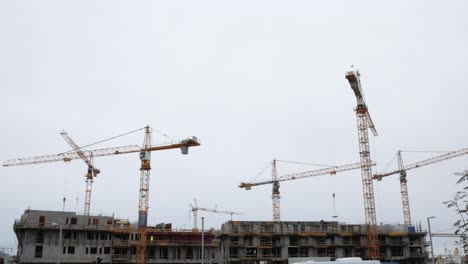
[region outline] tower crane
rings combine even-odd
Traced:
[[[216,208],[214,209],[203,208],[198,206],[197,203],[196,199],[194,199],[194,205],[190,204],[189,204],[193,213],[193,219],[194,229],[196,229],[198,228],[197,223],[198,211],[204,211],[208,212],[224,214],[229,214],[231,217],[231,221],[233,215],[244,215],[241,213],[236,212],[232,211],[229,211],[217,209]]]
[[[100,170],[94,167],[93,163],[93,159],[92,152],[89,158],[84,154],[80,147],[76,144],[65,130],[60,133],[65,140],[73,149],[78,155],[88,166],[87,172],[85,176],[86,178],[86,189],[85,198],[84,215],[89,216],[90,212],[91,199],[92,189],[92,184],[95,178],[100,172]]]
[[[425,166],[435,163],[454,158],[467,154],[468,154],[468,147],[460,150],[444,154],[420,161],[406,165],[404,165],[402,160],[401,151],[397,151],[398,163],[398,169],[390,172],[379,174],[374,174],[373,179],[382,180],[382,178],[396,174],[400,174],[400,185],[402,201],[404,219],[404,223],[410,225],[412,224],[411,216],[408,191],[407,186],[407,175],[406,171]]]
[[[278,177],[277,173],[276,164],[277,160],[272,160],[272,180],[267,181],[253,182],[245,183],[247,182],[241,182],[238,188],[243,188],[246,190],[251,190],[252,187],[268,184],[272,184],[272,199],[273,217],[273,221],[280,221],[280,182],[300,179],[328,174],[333,175],[339,172],[348,171],[357,169],[361,168],[361,163],[356,163],[338,166],[316,170],[309,171],[285,175]],[[372,167],[376,162],[371,162]]]
[[[370,259],[379,260],[380,258],[378,234],[374,193],[372,177],[372,172],[370,152],[368,132],[368,128],[370,128],[374,136],[378,135],[376,129],[368,111],[368,107],[365,101],[360,81],[360,72],[354,70],[346,72],[345,76],[349,83],[356,97],[357,103],[356,112],[357,120],[358,136],[361,170],[363,192],[365,212],[366,229],[366,233],[368,245],[368,255]]]
[[[188,154],[189,147],[201,146],[196,137],[155,145],[151,145],[151,130],[148,125],[145,129],[145,136],[142,148],[136,145],[92,150],[80,150],[86,156],[100,157],[101,156],[119,155],[133,153],[139,153],[141,162],[140,171],[139,207],[138,214],[138,235],[136,261],[137,264],[146,264],[146,233],[148,206],[150,173],[151,167],[150,162],[151,152],[156,151],[180,148],[183,155]],[[23,158],[18,158],[5,161],[2,166],[11,166],[42,163],[63,161],[66,162],[76,159],[82,158],[79,153],[75,151],[69,152],[42,156]]]

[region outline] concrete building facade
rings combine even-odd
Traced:
[[[258,263],[262,261],[275,264],[285,264],[292,258],[306,258],[327,257],[333,260],[337,258],[352,257],[360,257],[367,260],[367,245],[365,229],[365,225],[354,225],[323,221],[313,222],[255,222],[247,221],[239,222],[231,221],[222,225],[220,235],[220,248],[222,256],[226,263],[238,264],[249,263]],[[426,233],[404,225],[380,225],[379,230],[380,254],[382,262],[395,262],[407,264],[423,264],[428,255],[425,248],[428,244],[425,240]]]
[[[205,256],[203,262],[209,264],[242,264],[259,263],[285,264],[294,258],[303,258],[326,257],[332,259],[343,257],[356,257],[367,258],[367,246],[364,226],[321,221],[317,222],[272,222],[230,221],[223,224],[220,230],[207,230],[203,232]],[[65,212],[26,210],[19,220],[14,222],[14,230],[18,239],[18,251],[17,262],[22,263],[94,263],[99,256],[103,263],[135,263],[137,237],[136,228],[127,221],[109,216],[89,216],[77,215],[73,212]],[[148,227],[147,244],[147,263],[163,263],[176,264],[180,263],[197,264],[201,263],[202,233],[198,230],[173,230],[170,224]],[[427,256],[425,233],[403,225],[395,226],[383,225],[378,227],[382,261],[394,261],[404,264],[422,264]]]

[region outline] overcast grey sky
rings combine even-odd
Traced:
[[[70,149],[58,133],[65,128],[79,145],[83,145],[148,125],[174,138],[182,138],[194,135],[201,138],[203,146],[191,149],[189,156],[182,156],[177,150],[152,153],[149,224],[172,223],[176,228],[191,227],[188,205],[195,196],[200,206],[244,212],[240,220],[271,220],[271,185],[246,191],[236,187],[240,182],[252,179],[274,158],[287,160],[336,165],[357,162],[359,158],[354,108],[356,100],[343,74],[354,64],[361,72],[363,89],[379,136],[371,139],[372,156],[379,165],[373,170],[381,172],[397,167],[392,160],[397,150],[457,150],[468,146],[466,117],[468,113],[468,4],[464,1],[240,1],[0,1],[0,116],[3,124],[0,133],[0,161],[12,158],[58,153]],[[17,247],[12,225],[25,209],[62,210],[62,197],[67,197],[66,210],[75,211],[78,196],[78,212],[83,211],[86,165],[78,160],[69,164],[57,163],[1,168],[0,246]],[[336,209],[339,222],[364,223],[364,214],[360,171],[282,183],[282,221],[332,220],[333,208],[332,193],[336,193]],[[453,172],[467,169],[467,156],[451,160],[408,172],[408,186],[413,221],[426,227],[426,216],[437,216],[432,222],[434,231],[447,230],[458,217],[443,205],[458,188]],[[103,171],[95,181],[91,212],[137,220],[139,161],[136,154],[95,159],[96,166]],[[375,183],[377,221],[392,224],[403,222],[398,176]],[[97,147],[141,144],[144,136],[141,132]],[[208,226],[218,229],[230,216],[202,213]],[[317,168],[279,164],[279,174]],[[408,154],[404,156],[406,163],[429,157],[425,154]],[[436,239],[438,251],[451,241]],[[155,134],[153,142],[163,142],[168,139]],[[255,179],[269,179],[269,171]]]

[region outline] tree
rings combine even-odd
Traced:
[[[452,208],[456,209],[456,211],[460,218],[453,224],[456,229],[455,234],[460,235],[461,239],[459,243],[463,248],[466,254],[468,251],[468,222],[467,224],[468,218],[468,185],[466,184],[468,180],[468,170],[458,173],[454,174],[460,177],[456,184],[463,184],[464,186],[461,191],[456,192],[453,199],[448,201],[443,202],[448,208]]]

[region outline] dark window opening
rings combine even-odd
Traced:
[[[323,237],[321,237],[317,239],[317,244],[320,245],[326,245],[326,239]]]
[[[294,247],[290,248],[292,247],[288,248],[288,257],[299,257],[299,252],[298,248]]]
[[[45,216],[39,216],[39,223],[40,225],[44,225],[45,221]]]
[[[44,243],[44,235],[43,231],[37,231],[36,238],[36,243]]]
[[[193,252],[192,248],[187,248],[186,253],[186,259],[193,259]]]
[[[271,246],[272,244],[272,242],[271,237],[260,237],[260,246]]]
[[[394,256],[403,256],[403,248],[401,247],[392,247],[391,250],[391,255]]]
[[[237,258],[239,257],[239,253],[238,248],[230,248],[230,252],[229,257],[232,258]]]
[[[272,252],[273,256],[273,257],[277,257],[277,258],[281,257],[281,248],[277,247],[279,248],[273,248]]]
[[[168,248],[160,248],[160,259],[168,259]]]
[[[75,254],[75,247],[73,246],[68,246],[68,254]]]
[[[262,252],[262,257],[271,257],[272,255],[272,249],[263,249]]]
[[[110,254],[111,250],[110,249],[112,248],[108,247],[104,247],[104,254]]]
[[[36,246],[35,249],[35,258],[42,258],[43,248],[42,246]]]
[[[238,245],[239,243],[239,238],[237,237],[230,237],[230,244],[233,245]]]
[[[291,236],[290,239],[290,246],[298,246],[299,244],[299,237],[295,236]]]
[[[156,248],[154,247],[149,247],[148,250],[148,258],[151,259],[155,259],[155,254]]]
[[[327,255],[327,250],[324,248],[318,248],[317,251],[317,256],[320,257],[326,257]]]
[[[77,218],[76,217],[72,217],[70,221],[70,224],[75,225],[77,224]]]
[[[99,219],[93,219],[93,225],[99,225]]]
[[[72,233],[71,231],[65,231],[64,236],[65,239],[71,239]]]
[[[246,248],[246,256],[249,257],[257,257],[257,249],[255,248]]]
[[[97,254],[97,247],[91,247],[90,250],[90,254]]]
[[[273,246],[278,246],[282,245],[281,241],[281,237],[279,236],[274,236],[272,239]]]
[[[244,242],[245,246],[253,246],[253,238],[251,237],[244,237]]]

